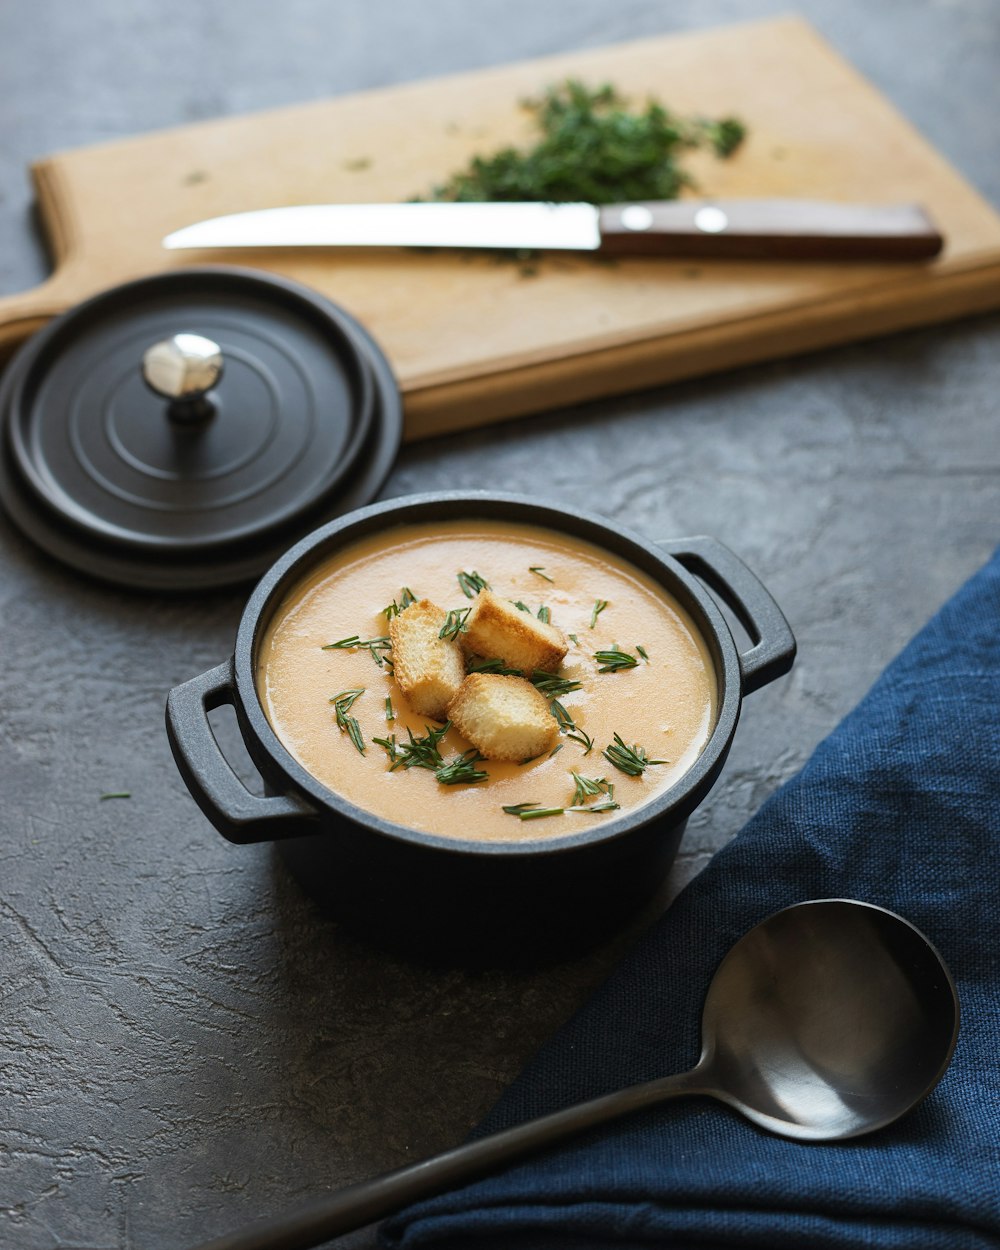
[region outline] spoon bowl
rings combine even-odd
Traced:
[[[739,940],[719,966],[710,987],[703,1012],[703,1054],[695,1071],[711,1093],[770,1131],[801,1140],[834,1140],[863,1135],[888,1125],[915,1106],[936,1085],[949,1064],[957,1038],[959,1014],[956,986],[936,949],[912,924],[881,907],[845,900],[819,900],[792,906],[766,919]]]
[[[198,1250],[305,1250],[380,1219],[409,1204],[483,1177],[593,1127],[674,1097],[701,1095],[717,1098],[763,1128],[795,1140],[819,1142],[856,1137],[887,1126],[918,1104],[937,1084],[952,1058],[959,1025],[958,997],[951,975],[934,946],[910,922],[878,906],[850,900],[812,900],[784,909],[756,925],[733,946],[713,976],[703,1011],[701,1058],[691,1071],[654,1080],[558,1111],[340,1191],[307,1208],[204,1243]]]

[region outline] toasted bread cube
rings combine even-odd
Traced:
[[[568,650],[568,642],[560,630],[517,608],[488,589],[483,589],[477,597],[467,619],[465,632],[460,636],[460,643],[465,653],[489,658],[500,657],[508,667],[518,668],[528,677],[535,669],[556,672]]]
[[[414,711],[439,720],[445,720],[447,706],[457,693],[465,677],[465,663],[461,649],[453,640],[440,638],[439,634],[448,614],[426,598],[411,605],[390,620],[389,627],[395,679]]]
[[[465,679],[448,709],[448,715],[458,732],[490,760],[520,761],[535,757],[553,746],[559,734],[558,726],[543,695],[525,678],[492,674],[472,674]]]

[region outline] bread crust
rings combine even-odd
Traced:
[[[467,676],[448,708],[448,716],[454,726],[486,759],[517,762],[539,755],[553,746],[559,735],[558,726],[550,711],[548,702],[530,682],[521,677],[479,673]]]
[[[439,634],[448,614],[427,599],[421,599],[392,618],[389,624],[394,676],[405,697],[415,711],[437,720],[446,720],[448,704],[457,693],[465,677],[465,661],[461,649],[453,640],[440,638]]]
[[[508,666],[517,668],[527,677],[536,669],[556,672],[568,651],[568,641],[559,629],[517,608],[488,589],[483,589],[478,595],[466,621],[465,631],[460,636],[460,645],[466,654],[491,658],[498,657]]]

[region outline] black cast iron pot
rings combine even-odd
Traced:
[[[242,614],[233,659],[172,690],[167,703],[167,731],[177,765],[198,805],[223,836],[236,843],[275,842],[301,884],[338,917],[368,935],[462,960],[472,951],[541,957],[579,947],[616,929],[657,891],[672,863],[687,819],[717,780],[733,740],[743,697],[789,670],[796,644],[785,618],[765,588],[730,550],[706,537],[653,543],[600,519],[517,496],[482,492],[414,495],[361,509],[322,527],[292,547],[261,579]],[[275,608],[307,571],[339,548],[396,525],[459,519],[525,522],[586,540],[634,563],[678,599],[704,637],[715,665],[718,690],[717,722],[697,762],[669,789],[646,805],[557,840],[503,843],[453,839],[416,831],[360,809],[316,780],[292,757],[272,730],[259,700],[254,681],[256,646]],[[209,726],[208,711],[231,703],[248,751],[265,782],[266,796],[250,794],[227,763]],[[740,651],[708,586],[744,626],[752,645]]]

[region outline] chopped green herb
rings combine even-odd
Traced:
[[[521,820],[527,820],[552,816],[562,815],[566,809],[559,807],[555,807],[545,808],[534,807],[521,811],[518,815]]]
[[[121,791],[117,792],[108,792],[100,795],[100,801],[112,799],[124,799],[131,798],[131,792]]]
[[[502,810],[508,814],[519,815],[528,810],[539,807],[538,804],[533,802],[526,802],[526,803],[504,806]]]
[[[358,721],[348,713],[356,701],[364,692],[364,687],[343,691],[328,700],[335,707],[336,722],[342,733],[346,732],[359,753],[364,754],[365,750],[365,745]]]
[[[484,589],[491,589],[490,584],[476,572],[474,571],[470,573],[460,572],[456,575],[460,587],[467,598],[473,599]]]
[[[564,744],[560,742],[551,750],[549,754],[549,759],[563,749]]]
[[[435,771],[443,765],[444,761],[438,748],[441,741],[451,727],[450,720],[437,730],[425,725],[427,732],[425,737],[416,738],[411,729],[407,729],[408,743],[397,744],[395,733],[386,739],[373,738],[373,741],[385,749],[390,758],[390,771],[394,771],[398,766],[407,770],[412,767],[419,767]]]
[[[610,83],[596,87],[571,79],[549,87],[540,98],[523,102],[533,115],[539,138],[524,150],[508,146],[490,154],[474,156],[467,167],[432,189],[431,199],[485,201],[495,200],[578,201],[600,204],[672,199],[693,182],[679,161],[685,150],[707,146],[720,158],[729,157],[746,135],[743,125],[733,117],[716,120],[683,118],[670,112],[653,99],[632,107]]]
[[[620,650],[616,643],[609,650],[600,650],[594,653],[594,658],[602,666],[597,669],[599,673],[615,672],[636,667],[638,663],[637,659],[628,653]]]
[[[556,720],[561,730],[576,730],[576,725],[571,716],[562,704],[555,698],[551,698],[549,705],[550,711]]]
[[[649,663],[649,658],[647,653],[644,647],[637,644],[636,647],[636,651],[642,658],[646,663]]]
[[[550,624],[551,622],[551,612],[549,607],[545,605],[541,605],[538,610],[537,615],[537,619],[541,620],[543,623]]]
[[[568,636],[571,641],[576,645],[580,645],[576,634],[571,633]]]
[[[580,804],[585,802],[587,798],[597,796],[604,796],[614,799],[614,786],[603,778],[595,779],[585,777],[572,770],[571,775],[574,779],[575,791],[573,799],[573,804]]]
[[[382,667],[387,664],[392,668],[391,661],[385,653],[391,649],[391,640],[387,635],[365,640],[361,640],[357,634],[334,643],[324,645],[321,649],[328,650],[333,649],[352,650],[367,649],[378,666]]]
[[[564,809],[568,812],[600,813],[602,812],[620,809],[620,804],[616,801],[612,799],[607,799],[596,803],[579,806],[571,806]]]
[[[551,699],[555,699],[572,692],[581,689],[582,683],[576,680],[561,677],[557,674],[536,668],[532,673],[530,680],[539,692]]]
[[[439,639],[455,640],[459,633],[465,632],[467,619],[472,608],[454,609],[449,611],[444,624],[439,632]]]
[[[522,675],[522,669],[507,666],[502,659],[497,657],[489,659],[471,662],[467,669],[468,674],[481,673],[488,673],[502,675]]]
[[[522,611],[530,614],[531,610],[526,604],[519,600],[517,601],[510,601],[515,607]]]
[[[649,759],[645,749],[635,743],[630,747],[625,743],[619,734],[614,733],[614,743],[609,745],[602,753],[607,760],[615,767],[630,776],[640,776],[647,767],[669,762],[664,760]]]
[[[597,618],[601,612],[609,606],[608,601],[601,600],[597,600],[594,605],[589,628],[594,629],[596,626]]]
[[[385,720],[390,723],[395,720],[395,715],[392,703],[391,696],[386,696],[385,701]]]
[[[543,567],[537,566],[529,567],[529,571],[541,577],[549,583],[554,583],[554,579],[547,575]]]
[[[582,729],[578,726],[574,726],[573,730],[566,734],[567,738],[577,742],[585,748],[583,752],[585,756],[589,754],[593,748],[594,743],[592,738]]]
[[[397,616],[409,606],[416,601],[416,597],[408,587],[403,587],[399,603],[394,600],[390,605],[383,610],[382,614],[390,621],[392,617]]]
[[[487,779],[489,774],[485,771],[476,769],[474,765],[481,761],[485,758],[473,747],[464,753],[457,756],[451,761],[438,767],[435,771],[435,778],[442,784],[448,785],[463,784],[474,784]]]

